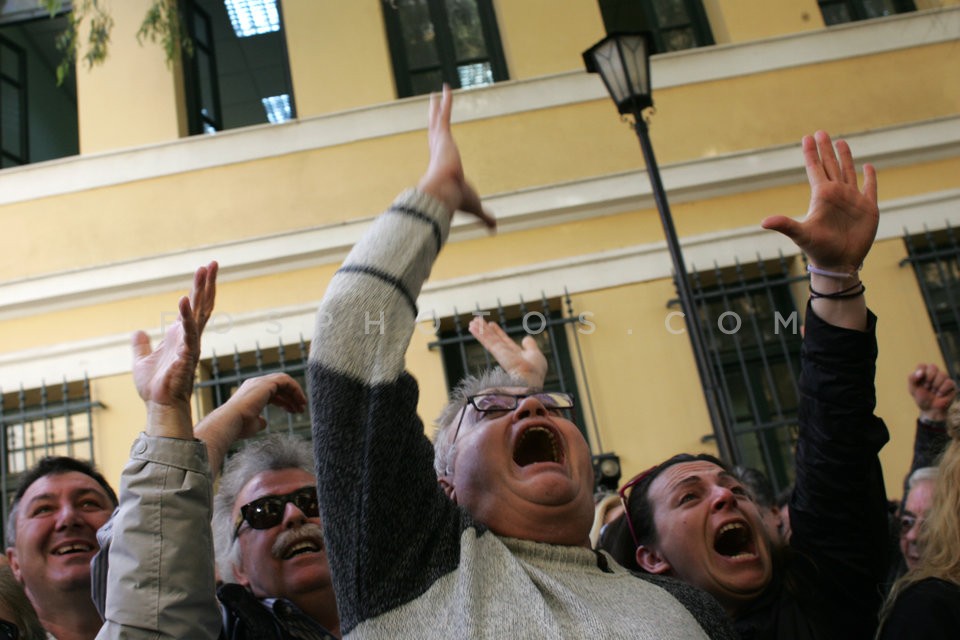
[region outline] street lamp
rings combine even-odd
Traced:
[[[696,309],[679,242],[659,172],[643,111],[653,105],[650,77],[651,38],[647,32],[613,32],[583,53],[584,62],[589,73],[599,73],[620,113],[632,115],[634,128],[638,136],[648,171],[654,197],[660,216],[673,266],[681,307],[684,314],[696,363],[721,457],[728,462],[736,462],[720,408],[721,399],[704,344],[699,316]]]

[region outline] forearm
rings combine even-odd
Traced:
[[[811,293],[811,306],[820,318],[830,325],[858,331],[865,331],[867,327],[867,308],[864,295],[857,295],[853,297],[834,299],[823,297],[816,297],[816,293]],[[812,273],[810,277],[810,287],[813,292],[830,295],[843,291],[852,289],[855,294],[857,285],[860,281],[858,274],[845,279],[830,277]]]
[[[97,638],[218,638],[221,622],[215,596],[211,518],[211,484],[205,446],[197,441],[141,436],[134,445],[131,457],[121,476],[120,505],[112,520],[112,540],[106,540],[94,563],[93,576],[106,574],[108,585],[105,598],[105,624]]]
[[[417,190],[407,190],[372,225],[352,250],[331,282],[320,306],[311,354],[314,363],[331,368],[356,380],[374,384],[396,380],[403,371],[404,355],[413,330],[417,312],[416,299],[449,232],[450,213],[441,202]]]

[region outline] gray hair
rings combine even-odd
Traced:
[[[939,475],[938,467],[933,466],[919,468],[913,471],[910,475],[907,482],[907,487],[908,491],[913,489],[915,485],[921,482],[936,482]]]
[[[301,469],[314,476],[315,471],[311,445],[308,440],[285,434],[273,434],[252,441],[227,460],[214,500],[213,515],[213,530],[216,560],[221,579],[225,582],[235,582],[234,566],[238,566],[240,559],[240,549],[234,534],[233,509],[238,495],[245,485],[260,472],[293,468]]]
[[[456,444],[448,441],[452,438],[460,417],[461,411],[464,410],[469,397],[487,389],[512,388],[533,389],[523,380],[498,367],[484,371],[480,376],[468,376],[462,379],[450,393],[448,402],[435,422],[436,431],[434,440],[435,458],[435,469],[438,477],[452,475],[455,460]]]

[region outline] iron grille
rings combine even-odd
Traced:
[[[911,235],[905,232],[904,240],[909,257],[901,262],[901,266],[909,263],[913,268],[942,354],[950,376],[956,380],[960,371],[960,246],[954,229],[948,225],[945,229],[933,231],[926,229],[921,234]]]
[[[104,406],[91,400],[89,381],[86,376],[82,381],[62,383],[54,386],[43,384],[40,388],[27,390],[21,387],[18,392],[3,394],[0,406],[0,424],[3,430],[3,437],[0,441],[0,488],[3,496],[2,513],[5,526],[12,496],[21,474],[34,466],[44,456],[68,456],[93,462],[94,456],[93,447],[92,410]]]

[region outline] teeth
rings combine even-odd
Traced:
[[[322,551],[322,546],[316,542],[311,540],[306,540],[298,543],[289,548],[284,555],[284,558],[289,558],[303,551],[312,552]]]
[[[72,544],[60,548],[54,551],[54,555],[62,555],[78,551],[81,552],[87,552],[93,550],[93,546],[86,544]]]
[[[745,527],[740,523],[731,523],[724,526],[718,531],[717,535],[718,537],[723,534],[729,531],[736,529],[744,529]]]

